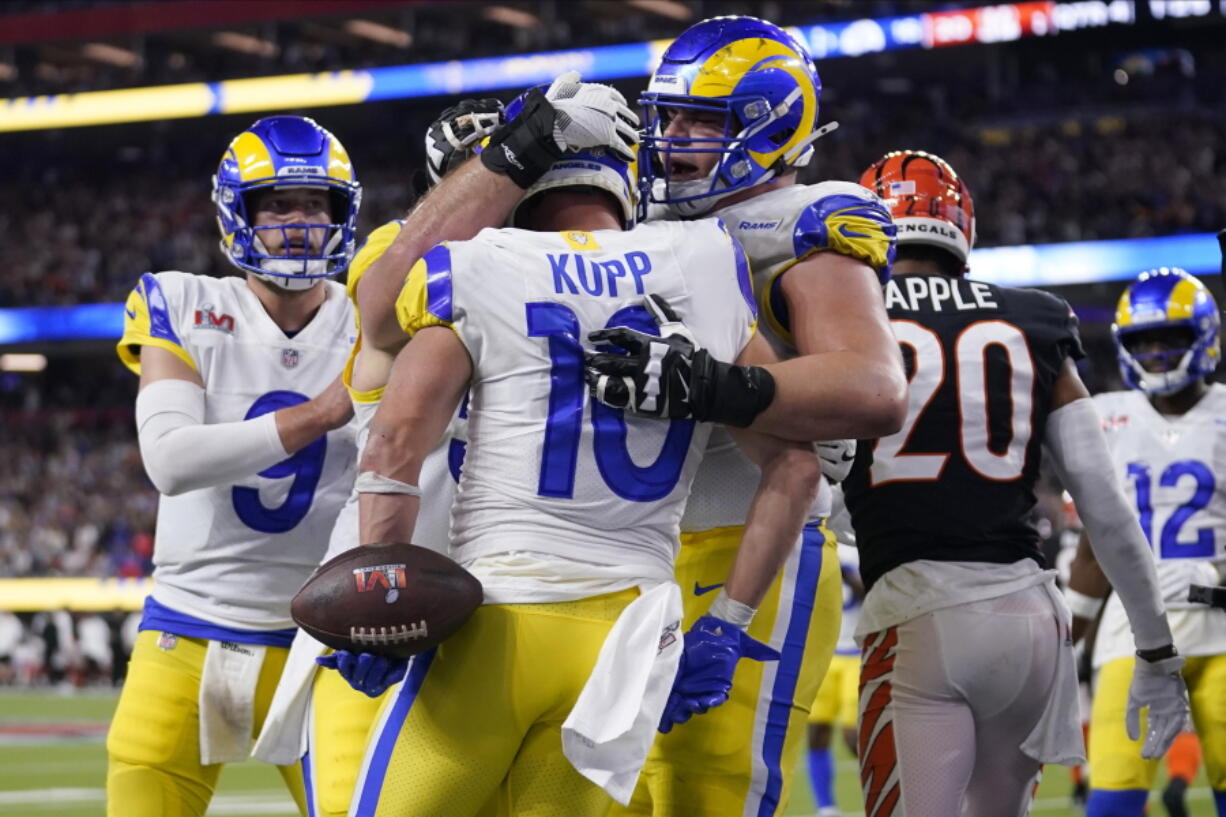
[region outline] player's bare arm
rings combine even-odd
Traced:
[[[1072,625],[1072,636],[1074,643],[1081,640],[1096,617],[1110,591],[1110,583],[1094,555],[1088,536],[1084,532],[1080,535],[1074,558],[1070,564],[1070,575],[1065,597],[1073,614]]]
[[[620,93],[608,86],[580,83],[578,74],[572,72],[557,79],[546,92],[530,91],[520,115],[497,131],[480,157],[467,161],[435,187],[410,214],[398,238],[364,276],[357,290],[366,347],[393,354],[405,340],[391,309],[406,274],[427,249],[442,241],[470,239],[484,227],[501,225],[528,187],[567,149],[602,147],[632,159],[632,147],[637,141],[637,116],[627,107]],[[363,389],[364,372],[355,371],[355,388]]]
[[[892,434],[900,428],[906,416],[907,384],[898,345],[891,330],[876,273],[865,262],[833,252],[821,252],[801,261],[783,275],[781,289],[789,308],[798,357],[765,367],[775,377],[776,399],[757,417],[749,428],[794,440],[862,439]]]
[[[205,387],[197,371],[176,354],[156,346],[142,346],[140,356],[141,364],[138,423],[142,453],[151,479],[163,494],[173,495],[250,476],[286,458],[333,429],[345,425],[352,415],[352,405],[339,376],[320,394],[311,400],[251,419],[225,423],[205,423]]]
[[[412,487],[417,485],[422,462],[444,433],[471,379],[472,363],[463,345],[449,328],[429,327],[419,331],[397,356],[384,397],[371,422],[370,432],[358,469],[360,544],[410,541],[420,503],[417,493],[397,488],[394,483]],[[363,490],[364,483],[368,483],[374,490]]]

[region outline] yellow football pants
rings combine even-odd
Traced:
[[[1092,788],[1108,790],[1149,790],[1159,761],[1143,759],[1140,755],[1141,741],[1129,741],[1124,724],[1134,659],[1125,657],[1110,661],[1100,669],[1093,698],[1089,743],[1089,759]],[[1226,792],[1226,655],[1187,657],[1183,674],[1188,687],[1193,720],[1202,744],[1206,774],[1213,789]],[[1146,714],[1142,713],[1141,728],[1144,735]]]
[[[857,722],[860,672],[860,655],[840,655],[836,654],[832,658],[830,664],[814,702],[812,710],[808,719],[809,723],[837,725],[847,728],[854,728]]]
[[[351,688],[338,672],[321,669],[316,671],[313,683],[309,730],[309,750],[305,760],[307,797],[312,801],[312,817],[347,817],[370,732],[376,720],[382,700],[395,692],[395,687],[375,699]]]
[[[140,631],[130,659],[127,677],[108,735],[107,817],[204,817],[221,769],[221,764],[204,765],[200,763],[198,698],[202,671],[208,642],[199,638],[175,637],[169,648],[158,647],[161,631]],[[289,649],[268,646],[258,682],[254,707],[253,738],[261,729]],[[301,813],[306,814],[301,767],[295,766],[278,767]]]
[[[457,634],[432,651],[413,657],[406,680],[386,697],[370,740],[355,791],[355,817],[460,817],[496,813],[528,817],[593,817],[605,814],[610,797],[575,771],[562,753],[560,729],[590,674],[608,632],[625,606],[638,596],[635,589],[573,602],[482,606]]]
[[[790,795],[793,775],[806,740],[806,721],[839,636],[842,611],[842,581],[834,536],[823,527],[809,526],[764,599],[747,632],[783,653],[779,662],[741,661],[735,673],[730,701],[657,737],[628,809],[614,803],[609,815],[652,815],[656,817],[705,817],[751,813],[763,817],[782,814]],[[734,559],[743,528],[729,527],[683,536],[675,573],[683,591],[686,629],[707,611]]]

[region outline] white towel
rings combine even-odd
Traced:
[[[261,645],[209,640],[202,673],[199,697],[199,743],[201,762],[205,765],[248,760],[252,741],[255,696],[267,647]]]
[[[251,753],[256,759],[282,766],[296,764],[307,751],[307,718],[317,665],[314,659],[328,651],[325,646],[304,631],[298,630],[293,641],[280,679],[263,726]]]
[[[1022,751],[1039,762],[1047,764],[1074,765],[1086,763],[1085,750],[1079,714],[1080,701],[1074,654],[1071,641],[1071,615],[1060,591],[1056,588],[1054,580],[1050,578],[1041,585],[1052,604],[1064,643],[1060,644],[1052,691],[1044,711],[1033,730],[1021,745]]]
[[[675,677],[682,650],[681,620],[683,613],[679,586],[671,581],[643,589],[643,593],[623,610],[604,642],[592,672],[561,729],[564,754],[579,773],[604,789],[616,801],[627,806],[655,735]]]

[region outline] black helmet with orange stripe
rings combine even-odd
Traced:
[[[973,203],[967,187],[948,163],[936,155],[916,150],[889,152],[862,173],[860,184],[877,193],[885,202],[897,227],[897,240],[900,251],[909,244],[933,246],[951,252],[964,266],[975,238],[975,223]]]

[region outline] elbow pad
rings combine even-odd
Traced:
[[[136,402],[136,418],[141,455],[149,478],[160,493],[172,496],[188,491],[246,479],[288,457],[279,437],[274,411],[245,421],[205,424],[205,390],[200,386],[185,380],[163,379],[149,384],[139,392]]]
[[[1143,649],[1171,644],[1172,639],[1160,593],[1152,553],[1138,522],[1135,510],[1126,500],[1101,427],[1101,421],[1092,399],[1082,398],[1067,404],[1048,415],[1045,443],[1062,482],[1072,496],[1090,539],[1094,555],[1119,596],[1130,621],[1137,647]]]

